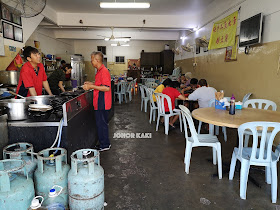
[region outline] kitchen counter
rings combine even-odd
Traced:
[[[67,149],[68,153],[68,160],[70,159],[70,155],[75,151],[79,149],[89,148],[93,148],[97,144],[98,140],[94,111],[92,103],[93,103],[93,92],[89,91],[82,94],[77,97],[72,99],[63,105],[63,117],[64,121],[61,138],[61,147]],[[29,119],[21,121],[12,121],[8,122],[9,144],[19,142],[28,142],[33,144],[35,152],[38,152],[43,149],[49,148],[53,143],[56,137],[59,124],[59,120],[52,121],[51,116],[48,120],[43,122],[33,121]],[[109,114],[109,119],[111,119],[114,113],[114,106],[112,102],[112,109]],[[111,96],[114,97],[114,94]]]

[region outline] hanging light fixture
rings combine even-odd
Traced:
[[[142,8],[150,8],[150,3],[146,2],[135,2],[136,1],[132,2],[118,2],[115,0],[115,2],[100,2],[100,7],[103,8],[126,8],[124,9],[131,8],[135,9]]]

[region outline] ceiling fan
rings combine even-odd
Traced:
[[[128,44],[120,44],[119,40],[118,43],[114,44],[111,44],[111,46],[120,46],[124,47],[131,46]]]
[[[114,29],[114,27],[110,27],[112,31],[112,35],[109,37],[108,37],[101,35],[96,35],[99,36],[104,37],[104,40],[107,41],[130,41],[131,37],[115,37],[113,33]]]

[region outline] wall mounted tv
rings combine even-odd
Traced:
[[[245,20],[241,22],[240,26],[239,45],[240,47],[253,45],[261,42],[262,29],[263,15],[264,14],[260,13],[256,15]]]

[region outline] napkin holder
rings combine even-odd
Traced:
[[[215,109],[226,110],[226,106],[225,106],[224,102],[221,102],[215,99]]]

